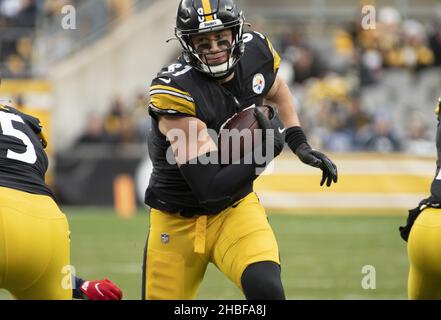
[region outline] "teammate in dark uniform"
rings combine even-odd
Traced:
[[[322,186],[337,181],[337,168],[324,154],[311,149],[301,128],[288,87],[277,74],[280,58],[268,38],[257,32],[244,33],[244,17],[233,0],[182,0],[178,8],[176,35],[184,50],[182,55],[178,60],[162,69],[151,84],[149,110],[153,119],[152,130],[149,135],[149,152],[154,167],[144,201],[151,207],[149,237],[146,245],[143,284],[143,299],[191,299],[195,297],[208,263],[212,262],[243,291],[247,299],[284,299],[285,295],[281,282],[278,246],[264,210],[253,190],[253,182],[262,166],[255,159],[250,163],[243,161],[238,164],[221,165],[212,161],[207,164],[201,158],[219,159],[219,151],[207,129],[211,129],[218,133],[224,122],[238,112],[252,106],[262,106],[264,97],[277,106],[268,119],[255,107],[255,113],[264,134],[263,140],[273,142],[273,150],[265,150],[268,162],[282,151],[285,140],[302,161],[323,170]]]
[[[421,201],[419,205],[415,209],[409,210],[409,214],[406,226],[400,228],[400,232],[403,239],[408,242],[408,254],[410,266],[408,281],[408,295],[409,299],[441,299],[441,237],[441,129],[440,120],[441,96],[437,104],[436,112],[438,123],[436,139],[437,153],[437,165],[436,174],[431,186],[431,196]]]
[[[45,174],[48,167],[48,159],[44,149],[47,144],[39,120],[8,106],[0,104],[0,288],[6,289],[15,297],[19,299],[67,300],[72,298],[98,300],[119,300],[122,296],[120,289],[108,280],[86,281],[76,277],[72,278],[74,285],[69,285],[71,281],[69,231],[67,219],[56,204],[53,193],[45,183]]]

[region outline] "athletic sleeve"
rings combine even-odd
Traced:
[[[186,92],[181,88],[170,78],[164,76],[162,77],[158,77],[153,80],[149,92],[150,101],[148,106],[150,115],[154,117],[161,115],[196,116],[196,108],[194,100],[190,93]]]

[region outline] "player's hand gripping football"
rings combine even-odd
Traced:
[[[82,284],[80,289],[84,296],[88,300],[121,300],[123,295],[121,289],[109,280],[105,279],[106,280],[98,280],[86,281]]]
[[[304,163],[314,167],[320,168],[322,171],[322,179],[319,185],[323,186],[325,182],[328,187],[331,186],[332,182],[336,183],[338,180],[338,174],[336,165],[324,154],[316,150],[313,150],[307,143],[303,143],[296,149],[296,153],[300,160]]]
[[[271,111],[272,115],[270,119],[262,112],[256,107],[254,111],[255,115],[260,127],[263,131],[263,142],[268,139],[274,139],[274,158],[278,156],[282,151],[284,146],[285,138],[285,131],[283,125],[278,116],[277,112],[278,111],[271,107]],[[264,142],[263,145],[267,145]],[[264,153],[267,155],[267,152]]]

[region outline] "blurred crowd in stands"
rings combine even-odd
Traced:
[[[41,36],[38,43],[45,44],[40,47],[40,54],[48,62],[61,60],[70,54],[98,40],[131,15],[135,4],[149,0],[86,0],[45,0],[44,14],[40,23]],[[75,9],[75,29],[71,29],[63,30],[61,27],[66,19],[66,11],[62,11],[62,8],[67,5],[72,5]]]
[[[31,70],[32,49],[32,45],[35,29],[37,14],[37,0],[0,0],[0,67],[3,77],[13,77],[17,75],[22,75]]]
[[[83,144],[90,144],[103,143],[111,145],[117,145],[131,143],[146,143],[147,133],[150,127],[150,121],[146,106],[146,98],[144,93],[139,93],[133,101],[125,102],[118,96],[114,97],[107,113],[103,116],[93,113],[89,114],[85,128],[83,133],[76,142],[76,146]]]
[[[32,67],[33,51],[36,40],[36,25],[39,29],[39,34],[42,38],[40,46],[43,51],[48,50],[44,56],[46,58],[61,58],[73,51],[81,40],[86,39],[96,40],[130,15],[135,4],[142,2],[148,2],[148,0],[38,0],[0,0],[0,70],[4,77],[13,78],[30,77],[33,73]],[[74,32],[68,33],[63,30],[61,22],[68,11],[62,11],[63,7],[71,4],[76,9],[77,28]]]
[[[441,95],[441,15],[429,26],[414,20],[403,20],[398,11],[392,8],[383,8],[378,14],[376,30],[362,30],[360,20],[334,31],[333,41],[327,50],[313,48],[304,33],[291,32],[281,37],[278,46],[283,59],[280,75],[290,84],[295,95],[303,124],[310,138],[315,146],[332,151],[343,152],[347,151],[408,152],[422,154],[433,154],[435,147],[433,140],[436,124],[434,112],[437,95]],[[373,101],[373,97],[383,95],[383,99]],[[412,95],[419,94],[418,98],[406,99]],[[425,108],[428,100],[430,109]],[[404,117],[398,113],[408,113]],[[423,86],[422,90],[416,90]]]

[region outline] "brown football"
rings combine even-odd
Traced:
[[[236,113],[223,124],[219,132],[218,141],[218,146],[221,157],[221,164],[229,164],[237,161],[252,152],[255,146],[261,145],[261,135],[255,135],[253,130],[261,128],[254,114],[254,107],[249,107],[240,112]],[[258,109],[268,117],[271,117],[271,108],[267,106],[259,106]]]

